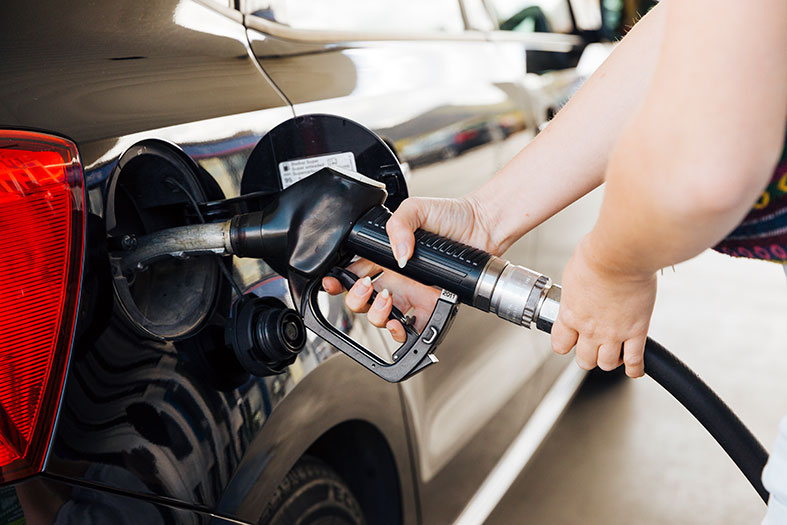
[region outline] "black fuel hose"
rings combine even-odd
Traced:
[[[413,255],[404,269],[399,269],[393,256],[385,226],[391,214],[384,206],[377,206],[364,215],[354,226],[346,241],[352,252],[424,283],[446,289],[458,295],[462,302],[486,311],[494,311],[501,317],[514,323],[530,327],[533,320],[539,330],[550,332],[559,307],[560,289],[558,285],[549,285],[547,279],[526,268],[512,265],[484,252],[437,235],[419,230],[415,235],[416,241]],[[761,474],[769,454],[744,424],[710,387],[680,360],[657,342],[648,337],[644,356],[645,371],[687,409],[706,429],[735,463],[763,500],[767,502],[769,495],[761,481]],[[487,301],[480,301],[487,275],[491,275]],[[541,293],[540,303],[534,302],[531,309],[523,301],[528,297],[538,299]]]
[[[484,252],[427,232],[417,232],[415,252],[404,270],[397,268],[384,226],[391,213],[382,206],[377,206],[364,215],[352,228],[345,243],[354,253],[428,284],[440,286],[458,295],[461,301],[484,311],[493,311],[506,320],[529,327],[534,320],[538,329],[550,332],[559,307],[560,286],[550,284],[548,279],[526,268],[511,265]],[[687,366],[660,344],[648,337],[644,357],[645,372],[664,388],[700,422],[736,464],[763,500],[767,502],[769,495],[761,481],[761,474],[768,457],[766,450],[727,405]],[[263,213],[241,215],[224,223],[186,226],[163,231],[154,238],[140,240],[136,250],[124,257],[124,264],[133,267],[156,257],[176,253],[225,252],[245,256],[264,257],[257,253],[238,253],[235,240],[228,246],[233,231],[243,230],[248,238],[243,248],[257,248],[263,253]],[[241,219],[253,223],[254,227],[244,229],[235,224]],[[487,283],[489,274],[495,277]],[[483,297],[485,289],[488,297]]]
[[[648,337],[645,348],[644,359],[645,372],[665,389],[689,411],[705,428],[720,445],[745,476],[766,504],[770,495],[761,482],[761,473],[768,459],[768,453],[756,438],[737,416],[711,388],[686,365],[662,345]]]

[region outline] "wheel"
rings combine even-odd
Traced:
[[[276,490],[259,523],[274,525],[363,525],[364,520],[360,505],[346,484],[330,466],[315,457],[303,456],[288,473]]]

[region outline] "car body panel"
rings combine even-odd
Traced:
[[[348,421],[363,421],[374,425],[386,438],[394,456],[401,483],[404,523],[416,522],[417,512],[413,490],[411,467],[408,454],[400,452],[408,450],[408,439],[397,385],[384,382],[351,362],[344,355],[335,355],[304,377],[301,383],[278,404],[265,423],[264,430],[248,448],[217,507],[219,514],[252,520],[264,507],[281,479],[298,459],[326,430]]]
[[[181,341],[161,341],[140,335],[120,314],[107,255],[108,206],[121,157],[141,141],[185,154],[217,195],[237,197],[244,166],[255,144],[272,128],[295,114],[331,113],[352,119],[376,131],[411,169],[407,175],[411,195],[460,196],[481,184],[536,134],[544,119],[539,108],[565,95],[544,79],[539,101],[525,71],[525,48],[565,49],[567,43],[549,35],[525,38],[501,54],[501,45],[480,32],[445,38],[383,38],[343,40],[340,34],[299,39],[262,23],[243,27],[241,14],[194,0],[168,0],[144,7],[133,3],[67,4],[46,1],[45,17],[38,8],[17,6],[0,21],[5,73],[13,81],[0,84],[0,128],[36,129],[65,136],[77,143],[84,170],[88,215],[86,259],[76,334],[57,425],[43,477],[1,489],[22,494],[60,493],[64,520],[79,486],[96,492],[83,501],[103,501],[103,493],[145,502],[166,520],[201,523],[209,513],[255,523],[285,472],[326,433],[344,424],[362,422],[383,436],[397,470],[400,512],[404,523],[443,522],[453,520],[567,363],[550,356],[547,337],[499,322],[490,330],[490,318],[465,307],[439,352],[441,363],[400,385],[386,384],[311,335],[306,349],[283,375],[233,382],[206,350],[220,346],[221,314],[197,335]],[[507,255],[518,263],[556,272],[567,257],[569,242],[553,243],[552,230],[569,240],[575,229],[558,218],[555,226],[537,230],[515,245]],[[286,284],[261,261],[234,259],[233,276],[244,291],[289,301]],[[392,341],[346,312],[339,297],[326,304],[329,313],[361,342],[384,353],[393,351]]]
[[[34,128],[66,135],[77,143],[84,168],[89,208],[88,252],[78,325],[60,416],[46,470],[53,475],[85,479],[73,463],[86,463],[96,468],[121,470],[127,475],[107,477],[93,483],[136,494],[210,507],[217,505],[247,447],[253,443],[274,407],[334,350],[321,351],[313,343],[285,376],[252,379],[231,392],[218,391],[208,363],[198,357],[200,342],[159,342],[141,337],[118,317],[107,275],[104,219],[108,184],[120,156],[133,144],[152,139],[170,143],[183,150],[208,172],[226,197],[237,196],[244,164],[256,142],[274,126],[292,116],[292,110],[247,55],[244,27],[198,3],[187,0],[157,4],[155,12],[141,13],[122,5],[107,5],[89,12],[99,20],[118,24],[102,33],[56,34],[56,27],[42,28],[42,34],[55,34],[40,44],[39,55],[29,57],[20,50],[13,72],[14,83],[5,84],[0,126]],[[246,289],[273,275],[263,262],[246,260],[237,262],[235,276]],[[89,13],[54,4],[51,21],[74,27]],[[356,410],[349,401],[335,406],[329,426],[356,417]],[[54,48],[69,58],[70,67],[59,70],[46,62]],[[6,18],[8,39],[15,35],[11,26],[30,27],[21,9],[17,19]],[[132,25],[116,23],[131,15],[147,26],[142,34]],[[404,473],[409,462],[406,443],[397,447]],[[382,414],[377,419],[391,418],[401,424],[401,408]],[[49,72],[50,85],[33,85]],[[280,480],[296,458],[290,464],[270,478]],[[299,441],[302,453],[313,441]],[[388,428],[391,440],[396,436],[395,428]],[[302,385],[299,389],[307,394],[312,387]]]
[[[149,499],[134,497],[117,491],[105,490],[88,483],[74,483],[66,479],[48,476],[38,476],[14,485],[0,488],[0,522],[14,525],[24,523],[56,523],[64,525],[96,525],[110,523],[117,525],[135,525],[141,523],[152,525],[171,523],[194,525],[227,525],[240,523],[219,518],[205,509],[169,504]],[[81,477],[105,486],[105,479],[124,477],[127,473],[110,468],[89,466]]]
[[[81,144],[179,124],[287,105],[247,57],[243,25],[192,0],[168,1],[143,7],[133,3],[106,4],[46,2],[46,17],[36,8],[7,10],[2,21],[4,66],[14,79],[1,85],[0,122],[58,132]]]
[[[320,44],[312,38],[298,40],[298,32],[274,35],[248,30],[252,50],[269,77],[292,103],[296,114],[340,112],[366,126],[385,139],[409,168],[408,188],[412,196],[461,197],[479,186],[534,136],[541,121],[534,118],[532,95],[525,86],[525,43],[509,44],[508,50],[486,40],[453,38],[401,41],[377,35],[353,35],[354,40],[342,40],[342,33],[330,34],[331,44]],[[413,435],[423,520],[428,523],[449,521],[456,517],[568,362],[550,354],[548,337],[503,323],[491,324],[488,316],[464,306],[438,353],[441,362],[401,384]],[[509,250],[507,256],[518,263],[533,267],[536,236],[528,236]],[[563,88],[559,96],[567,98],[566,75],[556,76],[554,81],[543,80],[544,98]],[[472,143],[464,148],[456,148],[458,136],[471,134]],[[249,22],[249,26],[265,30],[270,22]],[[571,49],[576,37],[570,36],[562,49]]]

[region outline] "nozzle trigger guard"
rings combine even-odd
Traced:
[[[393,362],[387,362],[333,326],[326,320],[319,307],[317,297],[321,289],[321,278],[308,283],[301,305],[301,313],[305,326],[320,337],[378,376],[390,382],[401,382],[439,360],[433,354],[453,321],[458,308],[458,299],[455,294],[443,290],[431,315],[424,329],[420,334],[407,323],[407,319],[399,311],[393,312],[391,316],[404,324],[406,335],[406,341],[393,355]],[[347,275],[340,279],[345,285]],[[331,276],[338,277],[337,272],[332,272]]]

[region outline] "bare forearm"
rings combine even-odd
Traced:
[[[668,27],[656,72],[647,96],[614,151],[606,177],[607,187],[600,218],[589,238],[590,256],[603,266],[621,274],[642,275],[689,258],[720,241],[744,217],[766,184],[782,149],[787,112],[787,68],[782,57],[787,45],[787,9],[781,0],[772,0],[743,14],[731,0],[696,0],[668,6]],[[745,39],[730,38],[741,27],[759,27],[757,38]],[[712,24],[700,23],[706,14],[714,9],[719,13]]]
[[[704,190],[693,183],[683,184],[682,180],[692,176],[682,170],[683,177],[666,177],[640,164],[642,157],[634,158],[637,150],[631,149],[614,156],[610,164],[604,200],[598,222],[586,240],[587,256],[597,264],[601,270],[621,276],[642,277],[663,268],[691,258],[717,243],[740,222],[755,201],[761,184],[754,182],[746,189],[730,189],[738,192],[739,197],[715,206],[697,201],[691,202],[690,195],[697,197]]]
[[[502,251],[524,234],[572,202],[601,184],[610,155],[623,127],[641,102],[654,70],[664,23],[664,5],[658,5],[640,21],[616,48],[610,56],[551,122],[549,126],[507,164],[491,181],[474,193],[472,197],[483,211],[487,223],[495,225],[496,240]]]

